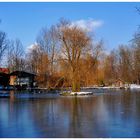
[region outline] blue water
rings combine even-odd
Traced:
[[[42,98],[29,98],[31,94],[26,93],[24,97],[20,98],[20,94],[15,98],[14,92],[10,92],[10,98],[0,98],[0,137],[12,138],[21,137],[19,138],[29,137],[33,138],[46,137],[61,137],[69,138],[71,137],[88,138],[97,137],[101,138],[118,137],[140,137],[140,91],[129,91],[119,90],[117,91],[102,91],[89,96],[73,97],[65,97],[52,94],[47,95]]]

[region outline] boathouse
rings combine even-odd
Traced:
[[[10,84],[11,86],[15,86],[17,88],[25,89],[29,87],[32,88],[34,86],[35,82],[35,74],[29,73],[30,72],[20,71],[12,71],[14,72],[10,73]]]

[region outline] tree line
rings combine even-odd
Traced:
[[[61,19],[57,24],[53,25],[49,28],[43,28],[37,37],[36,42],[26,53],[23,46],[19,39],[12,41],[8,40],[5,32],[0,31],[0,62],[2,62],[2,58],[6,56],[6,64],[10,71],[21,70],[33,73],[37,75],[36,80],[39,87],[55,88],[64,87],[72,87],[72,91],[79,91],[81,86],[106,85],[110,85],[114,83],[114,81],[120,78],[126,83],[135,83],[140,84],[140,31],[136,32],[129,45],[120,45],[116,50],[112,50],[109,54],[105,53],[103,41],[95,41],[93,34],[87,30],[81,28],[72,24],[69,20]]]

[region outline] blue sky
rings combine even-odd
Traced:
[[[128,44],[132,37],[134,33],[137,29],[140,24],[140,15],[136,11],[136,7],[140,7],[140,3],[134,3],[130,2],[126,3],[119,3],[101,2],[97,3],[93,2],[88,3],[84,2],[72,3],[67,2],[65,3],[59,2],[51,3],[47,2],[41,3],[31,3],[27,2],[21,3],[23,2],[4,3],[0,2],[0,19],[3,21],[0,25],[0,30],[5,31],[10,39],[14,39],[19,38],[22,42],[25,47],[26,47],[34,43],[37,36],[41,28],[46,26],[48,27],[53,24],[56,24],[61,17],[68,19],[74,22],[82,21],[85,23],[90,20],[97,23],[102,23],[98,26],[93,26],[93,30],[95,35],[95,40],[103,39],[104,41],[106,50],[110,50],[117,47],[120,44]]]

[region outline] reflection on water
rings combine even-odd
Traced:
[[[10,98],[0,98],[0,137],[140,137],[140,92],[124,92],[116,91],[118,92],[106,93],[98,95],[79,97],[59,97],[55,98],[35,99],[20,99],[14,98],[14,92],[10,92]]]

